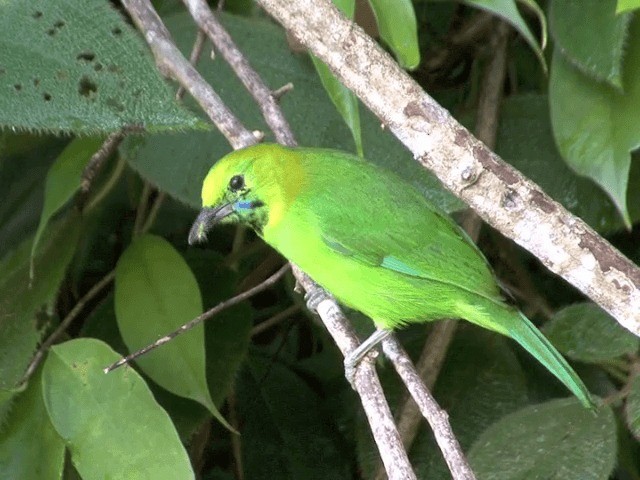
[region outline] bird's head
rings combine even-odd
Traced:
[[[269,219],[269,206],[280,200],[277,167],[291,152],[277,145],[262,144],[230,153],[215,163],[205,178],[202,189],[202,208],[189,233],[189,244],[199,243],[205,240],[208,233],[215,224],[240,223],[249,225],[260,234]]]

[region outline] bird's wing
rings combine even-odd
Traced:
[[[334,251],[361,263],[390,270],[413,277],[455,285],[465,290],[496,300],[500,298],[499,290],[490,268],[481,253],[462,230],[449,218],[426,203],[419,208],[403,208],[394,212],[388,210],[382,212],[374,207],[369,211],[354,212],[344,208],[330,212],[316,211],[323,242]],[[326,209],[331,206],[325,202]]]

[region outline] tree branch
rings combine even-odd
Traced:
[[[478,140],[428,95],[359,27],[347,19],[327,0],[257,0],[260,5],[302,43],[327,64],[334,74],[366,104],[413,154],[422,165],[434,172],[444,185],[467,203],[488,223],[535,255],[552,271],[558,274],[595,301],[617,319],[619,323],[636,335],[640,335],[640,269],[615,249],[586,224],[544,193],[538,186],[502,160]]]

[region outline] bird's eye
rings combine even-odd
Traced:
[[[244,181],[244,177],[241,175],[235,175],[230,179],[229,183],[229,187],[231,191],[237,191],[243,188],[245,184]]]

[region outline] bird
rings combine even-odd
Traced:
[[[586,386],[560,353],[523,313],[506,302],[495,276],[487,260],[465,232],[445,213],[433,204],[414,186],[393,172],[382,168],[362,158],[339,150],[283,146],[276,144],[259,144],[231,152],[213,164],[202,184],[202,208],[190,230],[188,240],[191,245],[204,242],[214,225],[239,223],[249,226],[266,242],[299,267],[342,304],[363,313],[375,323],[376,331],[344,360],[348,372],[353,370],[366,353],[393,331],[405,325],[451,318],[459,318],[511,338],[518,343],[563,383],[585,407],[594,408],[594,402]]]

